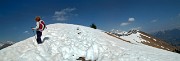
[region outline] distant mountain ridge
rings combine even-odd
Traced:
[[[167,30],[155,32],[150,35],[152,35],[159,38],[164,40],[169,43],[171,43],[171,44],[176,46],[180,46],[180,28],[174,28],[176,29]]]
[[[11,41],[7,41],[5,42],[0,42],[0,50],[9,46],[13,45],[15,42]]]

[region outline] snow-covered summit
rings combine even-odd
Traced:
[[[4,49],[0,50],[0,61],[78,61],[77,59],[80,57],[85,57],[85,60],[90,60],[95,61],[93,60],[100,61],[180,61],[180,55],[176,53],[171,52],[155,48],[145,45],[132,44],[111,36],[107,34],[100,30],[94,29],[87,27],[78,25],[68,24],[64,24],[56,23],[58,24],[53,24],[47,25],[47,28],[43,33],[42,39],[44,39],[44,43],[39,45],[36,45],[35,38],[31,37],[27,39],[17,43],[11,46]]]

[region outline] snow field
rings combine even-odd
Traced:
[[[39,45],[37,45],[35,40],[33,36],[27,39],[17,43],[9,47],[2,50],[0,50],[0,61],[78,61],[77,58],[81,57],[85,57],[86,60],[107,61],[179,61],[180,59],[180,55],[175,53],[159,49],[141,44],[132,44],[108,35],[102,31],[97,29],[93,29],[88,27],[78,25],[68,24],[64,24],[56,23],[58,24],[53,24],[47,25],[47,28],[43,33],[42,39],[45,39],[44,43]],[[145,40],[139,38],[140,34],[138,32],[137,34],[133,34],[128,37],[122,37],[134,43],[140,42]]]

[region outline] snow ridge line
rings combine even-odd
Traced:
[[[129,43],[133,44],[135,44],[131,42],[121,38],[116,36],[117,35],[112,34],[108,32],[104,32],[107,34],[113,37],[117,38],[121,40]]]

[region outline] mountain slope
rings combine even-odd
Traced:
[[[35,42],[35,38],[31,37],[27,39],[17,43],[9,47],[0,50],[0,61],[77,61],[76,59],[80,57],[85,57],[86,60],[107,61],[179,61],[180,59],[180,55],[179,54],[156,48],[141,44],[134,44],[126,42],[108,35],[100,30],[94,29],[91,28],[78,25],[68,24],[58,24],[60,23],[55,24],[47,25],[47,28],[43,33],[44,44],[36,45]]]
[[[153,36],[151,36],[151,35],[141,31],[137,30],[131,30],[128,32],[120,32],[116,33],[118,32],[113,33],[111,32],[107,32],[107,34],[108,34],[115,37],[127,42],[134,44],[142,44],[154,47],[166,50],[170,51],[174,51],[179,49],[177,48],[176,47],[171,45],[160,39]]]
[[[150,43],[146,42],[141,42],[143,43],[154,47],[166,50],[171,51],[173,51],[179,48],[176,48],[176,47],[169,44],[163,40],[160,39],[150,35],[144,32],[140,31],[139,32],[141,33],[140,36],[147,41],[151,42]]]

